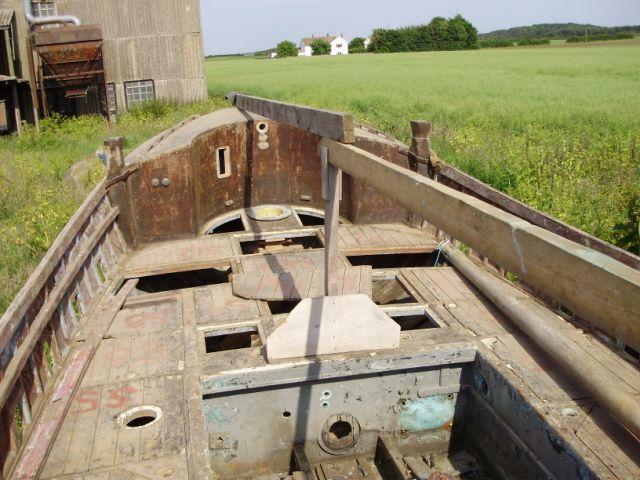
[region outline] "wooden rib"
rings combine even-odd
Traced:
[[[34,320],[26,337],[19,347],[18,352],[11,360],[0,383],[0,406],[4,404],[18,377],[39,339],[53,313],[58,307],[77,275],[83,267],[85,262],[97,244],[115,220],[120,212],[115,207],[101,223],[91,237],[85,241],[76,259],[66,270],[62,278],[57,282],[48,299]]]
[[[4,350],[27,311],[49,279],[50,276],[63,257],[68,251],[83,225],[105,196],[104,182],[95,187],[95,188],[68,222],[20,291],[0,319],[0,351]]]

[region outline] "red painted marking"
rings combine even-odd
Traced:
[[[101,392],[96,389],[83,389],[76,394],[74,401],[80,404],[88,404],[88,406],[82,409],[78,406],[76,413],[85,413],[96,410],[100,404],[100,398]]]
[[[119,409],[124,407],[128,404],[130,400],[131,394],[136,393],[138,390],[134,387],[129,386],[125,386],[112,390],[109,395],[110,402],[106,404],[106,407],[113,409]]]

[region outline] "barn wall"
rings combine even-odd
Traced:
[[[180,101],[192,101],[207,98],[204,70],[204,59],[199,0],[56,0],[58,14],[68,14],[78,16],[84,25],[100,25],[104,40],[105,65],[108,83],[115,83],[119,113],[126,108],[124,82],[140,80],[154,80],[156,98]],[[22,78],[28,78],[28,62],[26,52],[26,24],[21,0],[0,0],[0,8],[10,8],[15,10],[19,41],[19,53],[22,60]]]

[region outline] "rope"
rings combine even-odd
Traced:
[[[449,238],[445,240],[441,241],[436,248],[438,252],[435,262],[434,267],[438,266],[439,261],[442,251],[446,245],[450,243]]]

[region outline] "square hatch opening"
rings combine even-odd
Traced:
[[[204,336],[206,353],[211,353],[235,350],[262,346],[257,326],[247,326],[243,327],[238,327],[209,331],[205,332]]]
[[[240,245],[242,253],[246,255],[252,254],[269,253],[274,253],[286,251],[299,251],[309,249],[319,249],[324,247],[316,232],[307,235],[297,236],[269,236],[261,239],[247,240],[240,240]]]
[[[396,253],[365,255],[348,255],[347,259],[352,266],[360,266],[369,265],[374,269],[393,269],[423,267],[430,267],[434,266],[437,254],[434,250],[429,252],[413,253]]]
[[[386,313],[401,327],[401,331],[421,330],[425,329],[440,328],[440,326],[423,307],[418,309],[411,309],[387,312]]]
[[[395,276],[392,278],[382,278],[378,279],[374,278],[372,281],[372,300],[378,305],[386,305],[405,304],[418,303],[417,301],[404,285]]]
[[[156,293],[176,290],[228,283],[232,269],[230,265],[223,265],[223,266],[212,268],[170,273],[140,277],[135,290],[145,293]]]

